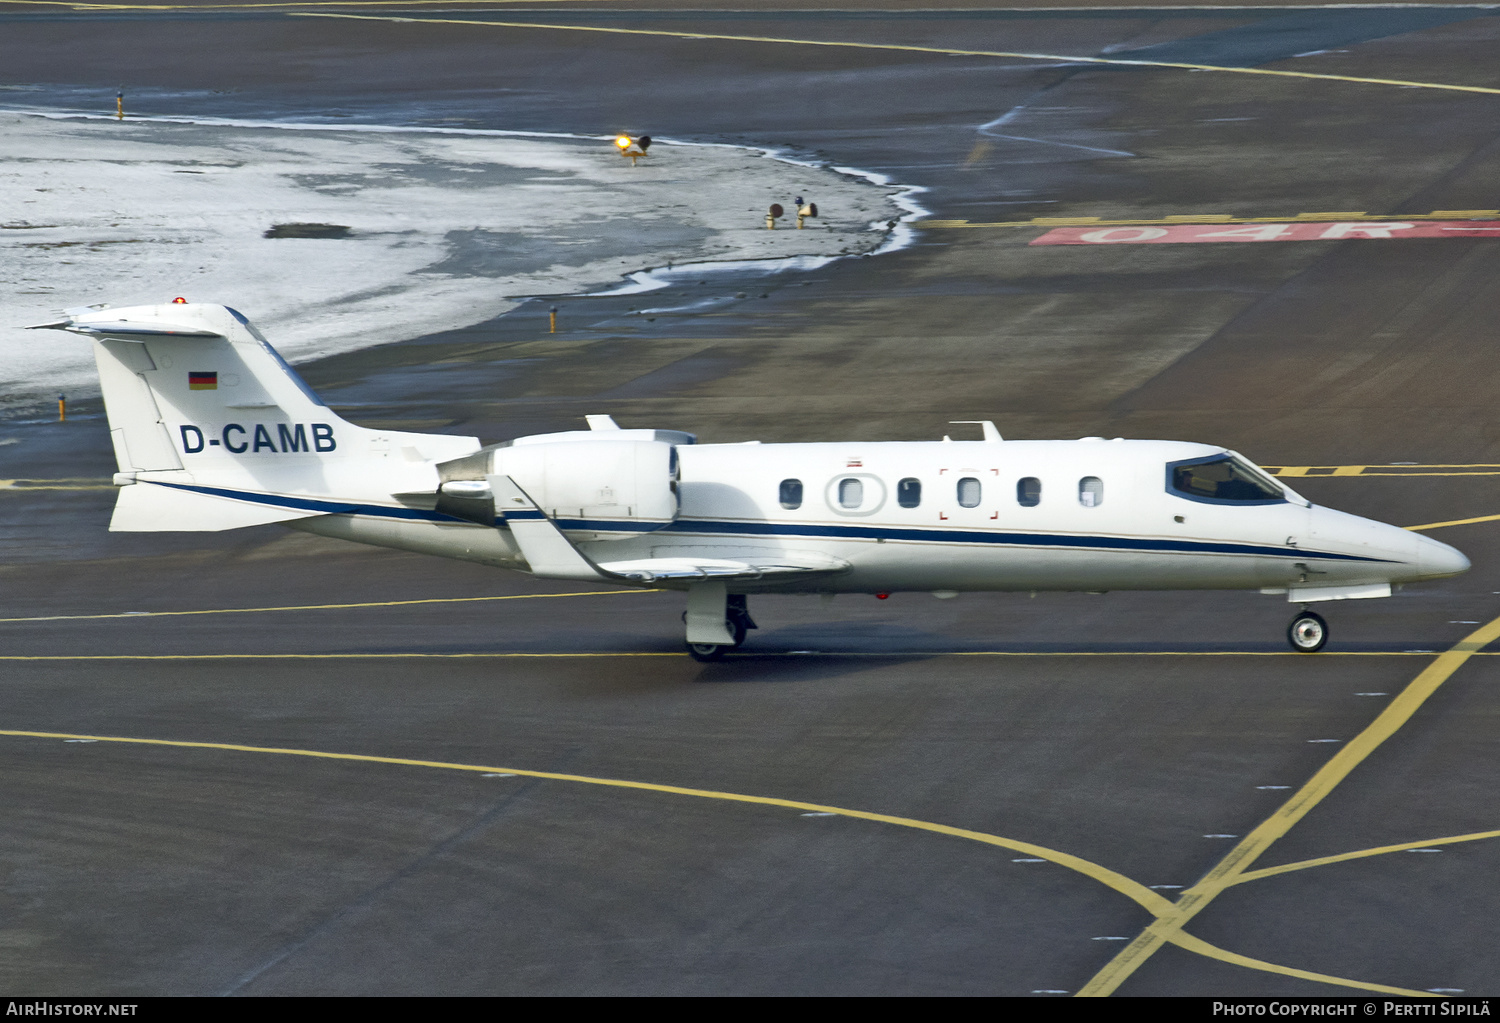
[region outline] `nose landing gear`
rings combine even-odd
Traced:
[[[1327,624],[1323,618],[1317,614],[1304,609],[1293,618],[1287,630],[1288,641],[1294,650],[1307,653],[1319,651],[1325,644],[1329,633]]]

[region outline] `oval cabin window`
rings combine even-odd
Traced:
[[[795,479],[787,479],[780,482],[779,495],[781,507],[788,510],[794,510],[800,508],[803,498],[803,486],[802,481]]]
[[[1041,492],[1041,481],[1035,477],[1027,477],[1019,480],[1017,484],[1017,503],[1024,507],[1034,507],[1040,504]]]
[[[966,477],[959,480],[957,484],[957,498],[960,506],[966,508],[977,507],[981,501],[981,484],[977,478]]]
[[[914,478],[904,478],[897,483],[897,500],[900,507],[905,508],[915,508],[920,505],[921,497],[921,484],[919,480]]]
[[[858,509],[864,501],[864,486],[861,480],[853,478],[847,478],[840,481],[838,488],[838,499],[841,507],[847,509]]]
[[[1079,483],[1079,503],[1085,507],[1095,507],[1101,505],[1103,498],[1103,486],[1101,478],[1089,476],[1081,479]]]

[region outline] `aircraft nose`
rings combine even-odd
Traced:
[[[1454,547],[1428,537],[1423,536],[1419,545],[1418,560],[1421,573],[1424,578],[1437,578],[1455,576],[1468,570],[1471,566],[1469,559]]]

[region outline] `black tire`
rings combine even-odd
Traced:
[[[1322,649],[1328,639],[1329,631],[1326,621],[1314,612],[1304,611],[1293,618],[1287,630],[1288,641],[1294,650],[1304,653],[1311,653]]]
[[[738,617],[731,617],[726,623],[730,631],[733,638],[732,646],[736,648],[740,646],[745,640],[747,633],[747,626],[744,620]]]
[[[688,652],[693,659],[702,662],[711,662],[721,659],[728,647],[723,645],[715,644],[698,644],[688,643]]]

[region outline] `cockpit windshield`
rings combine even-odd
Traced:
[[[1168,464],[1168,487],[1180,495],[1202,501],[1244,503],[1261,503],[1280,502],[1285,500],[1284,492],[1241,461],[1229,455]]]

